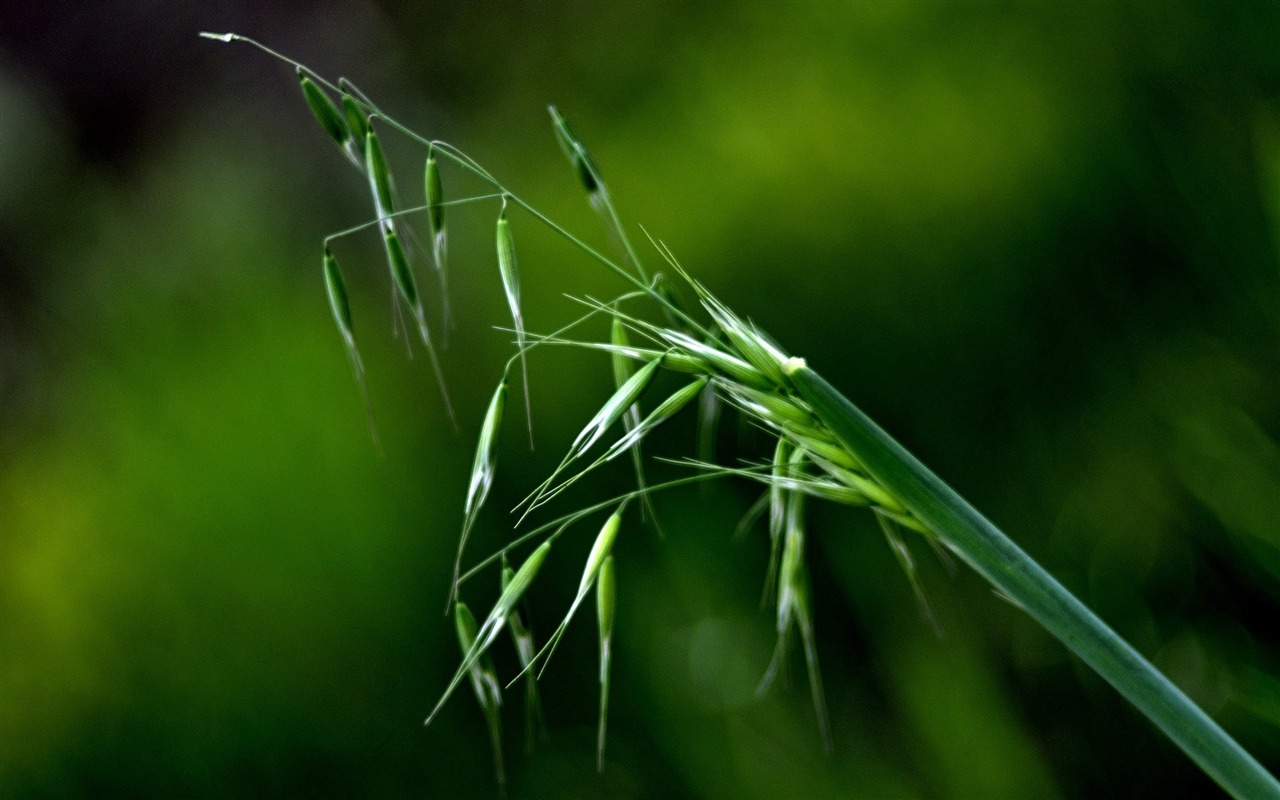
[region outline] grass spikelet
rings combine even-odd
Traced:
[[[701,393],[708,382],[706,378],[699,378],[678,390],[663,401],[635,428],[610,448],[606,455],[606,459],[611,459],[623,451],[630,448],[650,432],[673,417]]]
[[[777,484],[789,491],[797,492],[820,499],[839,504],[855,506],[867,506],[873,504],[871,498],[854,488],[827,478],[804,475],[793,475],[778,479],[768,473],[769,466],[761,468],[734,468],[693,459],[684,459],[673,462],[698,469],[714,471],[720,474],[735,475],[767,484]],[[884,509],[879,509],[906,526],[911,517]]]
[[[791,624],[794,607],[803,573],[804,530],[803,525],[803,494],[793,493],[788,502],[787,518],[782,558],[780,567],[776,618],[778,634],[782,635]]]
[[[899,516],[904,516],[908,513],[898,500],[884,489],[880,484],[849,469],[825,463],[818,457],[814,457],[814,461],[822,466],[826,472],[836,478],[838,482],[848,487],[866,498],[871,503],[877,506],[886,513]]]
[[[349,301],[344,282],[336,260],[329,248],[325,246],[323,253],[322,263],[326,289],[333,317],[341,335],[346,353],[361,393],[374,443],[378,444],[378,437],[368,393],[363,364],[354,337]]]
[[[408,307],[415,312],[421,306],[415,277],[409,263],[407,255],[393,226],[388,225],[383,228],[383,238],[386,255],[394,284]]]
[[[589,203],[600,217],[613,247],[620,254],[624,261],[633,264],[641,280],[646,280],[647,276],[627,236],[614,207],[607,188],[593,159],[585,147],[571,129],[567,121],[553,105],[548,110],[551,115],[556,138],[587,194]]]
[[[704,389],[699,400],[696,440],[698,458],[704,462],[711,462],[715,460],[715,445],[721,409],[721,402],[713,384],[709,384]]]
[[[771,466],[771,480],[768,486],[770,554],[764,588],[764,598],[769,596],[776,580],[786,520],[786,493],[781,482],[792,474],[793,447],[786,437],[780,437],[777,442]]]
[[[513,239],[509,223],[506,216],[507,200],[504,195],[496,228],[496,251],[501,279],[512,317],[519,351],[524,392],[527,425],[531,450],[534,443],[532,429],[531,407],[525,346],[526,334],[521,308],[519,275]]]
[[[712,345],[701,342],[682,332],[670,330],[664,330],[659,333],[670,345],[682,349],[690,355],[703,360],[713,370],[741,383],[761,389],[768,390],[777,389],[776,384],[757,369],[743,360]]]
[[[525,710],[525,751],[530,753],[539,732],[544,732],[541,705],[535,675],[530,671],[525,673],[526,677]],[[519,611],[513,608],[508,615],[508,625],[522,670],[527,669],[531,664],[536,654],[535,642],[531,631],[524,623]],[[504,555],[502,559],[501,578],[501,588],[505,591],[514,578],[515,574],[508,564]]]
[[[600,692],[597,744],[597,772],[603,772],[604,753],[606,738],[608,703],[610,684],[613,627],[616,608],[616,591],[613,556],[606,557],[601,567],[596,587],[600,661],[600,670],[599,674]]]
[[[369,123],[366,115],[352,95],[351,90],[344,80],[339,80],[339,87],[343,90],[342,99],[342,112],[350,135],[347,141],[347,147],[349,151],[349,157],[362,169],[365,165],[365,152],[366,140],[369,129]]]
[[[787,500],[786,525],[781,563],[778,578],[778,594],[776,616],[778,639],[773,656],[757,691],[761,693],[766,691],[784,667],[793,628],[797,629],[801,640],[817,722],[824,748],[830,751],[830,739],[828,721],[817,658],[808,581],[804,560],[803,496],[799,493],[791,493]],[[795,464],[797,459],[793,456],[790,464]]]
[[[941,637],[942,631],[929,603],[920,580],[915,562],[907,543],[895,528],[895,522],[883,513],[875,513],[877,522],[890,548],[907,578],[917,602],[921,616],[931,627],[936,635]]]
[[[795,617],[801,640],[816,719],[824,751],[830,753],[832,748],[829,722],[816,648],[816,640],[813,622],[810,588],[807,575],[802,575],[795,591]]]
[[[648,362],[662,356],[664,368],[676,372],[700,375],[710,372],[710,367],[705,361],[685,353],[673,350],[662,351],[650,348],[629,346],[622,348],[615,347],[610,343],[577,341],[536,334],[529,334],[529,338],[535,338],[538,343],[543,344],[570,346],[607,352],[623,356],[631,360]]]
[[[589,449],[635,403],[647,387],[664,359],[664,353],[645,365],[633,375],[615,392],[575,438],[562,462],[550,476],[522,501],[521,505],[528,503],[531,509],[540,505],[546,491],[565,468]]]
[[[475,635],[473,643],[466,653],[461,664],[434,708],[423,723],[429,725],[477,660],[486,653],[505,625],[510,614],[534,580],[551,547],[551,541],[546,541],[536,549],[515,573]]]
[[[792,437],[799,446],[807,450],[820,462],[827,462],[845,471],[852,470],[860,470],[860,464],[853,455],[833,441],[826,434],[813,429],[783,422],[783,430]]]
[[[328,94],[315,84],[300,66],[296,71],[305,101],[320,125],[339,147],[345,149],[350,136],[347,124]]]
[[[731,398],[746,409],[754,417],[776,428],[785,428],[790,431],[797,431],[829,440],[820,430],[817,420],[800,401],[795,398],[733,382],[723,381],[718,383]]]
[[[775,605],[775,620],[777,637],[773,654],[757,689],[757,696],[763,696],[785,669],[792,627],[794,623],[793,613],[797,586],[796,581],[801,565],[803,533],[790,525],[790,512],[800,501],[799,493],[790,492],[787,499],[789,512],[787,526],[783,534],[783,545],[777,580],[777,589]]]
[[[433,242],[433,252],[439,269],[444,270],[445,253],[444,249],[446,232],[443,188],[438,163],[433,149],[430,149],[426,161],[424,171],[424,195],[428,213],[429,226]]]
[[[785,378],[782,367],[788,357],[753,326],[741,320],[720,302],[708,294],[703,295],[702,304],[739,353],[753,366],[767,377],[773,385],[785,385]],[[694,287],[702,291],[695,282]]]
[[[625,325],[621,318],[615,314],[611,323],[611,343],[616,349],[612,354],[611,360],[616,388],[621,388],[633,373],[632,362],[622,353],[630,344]],[[639,439],[637,438],[629,447],[638,489],[643,490],[646,484]],[[623,416],[624,428],[629,435],[640,426],[641,412],[638,402],[629,407]],[[642,520],[649,516],[656,522],[656,515],[653,510],[648,493],[642,494],[641,508]]]
[[[707,382],[706,378],[700,378],[671,395],[654,409],[649,415],[634,428],[627,432],[592,463],[554,488],[543,491],[529,507],[528,513],[545,504],[599,466],[634,448],[646,435],[667,421],[692,401],[703,389]],[[650,494],[646,487],[642,486],[636,491],[643,501]]]
[[[501,732],[501,688],[492,662],[487,653],[474,662],[469,673],[475,695],[485,717],[493,752],[495,776],[500,792],[505,795],[506,785]],[[477,634],[476,620],[466,605],[459,601],[455,607],[455,626],[460,646],[464,655],[474,646]]]
[[[622,514],[626,503],[607,519],[599,532],[586,561],[576,596],[564,618],[533,661],[543,660],[543,665],[539,673],[541,677],[568,625],[582,602],[590,592],[596,580],[603,563],[609,554],[620,528]]]
[[[442,310],[446,329],[452,324],[448,301],[447,268],[447,234],[445,224],[444,193],[438,164],[433,146],[428,149],[428,155],[424,169],[424,194],[431,238],[432,259],[439,276],[442,301]]]
[[[481,427],[464,507],[464,519],[457,552],[448,602],[452,603],[457,593],[461,564],[468,537],[480,510],[490,491],[496,470],[496,443],[502,421],[507,390],[507,380],[505,374],[493,395]]]
[[[620,387],[630,378],[634,371],[629,359],[624,354],[630,346],[630,342],[625,325],[621,318],[615,315],[611,321],[611,343],[614,349],[611,353],[611,362],[615,383],[615,388]],[[631,412],[635,412],[636,422],[638,422],[638,408],[633,406],[628,412],[627,417],[633,416]]]
[[[375,130],[370,123],[367,128],[364,147],[366,163],[366,170],[377,217],[387,228],[392,226],[395,208],[390,174],[380,142]]]
[[[656,372],[664,360],[665,353],[645,365],[621,385],[577,436],[570,447],[570,458],[576,457],[587,450],[615,423],[633,406],[648,386]]]
[[[348,297],[343,279],[336,260],[329,248],[324,247],[322,263],[326,289],[333,317],[343,339],[353,366],[358,376],[363,376],[363,368],[354,340],[352,320]]]
[[[553,121],[553,129],[557,140],[566,156],[571,163],[583,187],[591,197],[601,191],[601,183],[598,177],[598,171],[591,157],[585,148],[571,130],[567,122],[553,105],[548,109]]]
[[[439,168],[435,153],[434,147],[429,148],[424,170],[424,195],[428,213],[428,220],[433,237],[444,231],[445,222],[443,200],[443,191]]]
[[[388,222],[383,224],[383,241],[393,282],[413,317],[421,339],[428,354],[447,413],[453,427],[457,429],[457,423],[447,389],[439,359],[430,332],[414,275],[406,253],[392,224]]]

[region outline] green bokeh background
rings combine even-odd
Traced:
[[[661,237],[699,279],[823,372],[1045,565],[1275,771],[1280,763],[1280,6],[1265,3],[471,4],[138,4],[9,4],[0,18],[0,797],[495,797],[483,717],[464,690],[429,729],[420,725],[460,657],[444,604],[475,433],[510,346],[492,247],[493,202],[451,212],[453,334],[443,361],[462,431],[451,431],[425,360],[393,339],[381,253],[373,236],[340,242],[383,448],[376,450],[324,301],[319,239],[370,216],[365,187],[308,117],[290,70],[249,49],[196,39],[197,30],[237,30],[291,53],[327,76],[347,75],[415,129],[454,142],[592,244],[606,243],[551,135],[544,107],[556,102],[591,148],[631,231]],[[757,489],[727,482],[658,499],[665,539],[630,518],[617,547],[619,613],[608,764],[594,772],[596,642],[590,613],[575,622],[542,686],[551,736],[525,755],[517,696],[504,717],[513,797],[1210,797],[1217,790],[1169,743],[1057,643],[962,567],[953,576],[922,547],[916,555],[943,637],[921,621],[909,587],[866,513],[814,507],[810,564],[835,751],[823,754],[799,660],[787,688],[752,697],[773,645],[771,614],[757,605],[767,557],[764,531],[732,536]],[[506,510],[543,476],[611,388],[607,360],[554,351],[530,359],[537,451],[529,453],[513,402],[493,496],[470,550],[478,556],[510,537]],[[614,296],[622,285],[525,216],[514,215],[529,327],[546,332],[578,313],[562,293]],[[569,601],[593,532],[590,524],[561,541],[531,596],[535,627],[545,635]],[[716,443],[723,460],[759,455],[769,444],[727,418]],[[422,152],[387,139],[406,196],[416,197]],[[655,455],[689,455],[695,432],[686,419],[649,447]],[[566,508],[627,487],[626,464],[567,500]],[[478,609],[496,597],[496,574],[464,587]],[[446,190],[456,196],[481,188],[446,170]]]

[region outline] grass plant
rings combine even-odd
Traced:
[[[520,505],[517,526],[587,474],[625,452],[633,456],[638,489],[528,529],[464,572],[463,547],[494,478],[507,381],[505,371],[485,416],[463,510],[462,532],[450,593],[464,654],[460,666],[427,718],[428,725],[468,675],[494,738],[497,779],[504,782],[497,716],[502,691],[487,655],[504,626],[512,630],[522,669],[506,687],[527,679],[527,734],[531,742],[538,708],[534,674],[541,674],[580,605],[595,591],[601,654],[597,766],[603,768],[617,580],[612,549],[619,532],[633,525],[625,512],[631,499],[645,504],[662,491],[703,480],[738,477],[762,484],[771,556],[765,590],[776,606],[777,648],[760,684],[763,692],[772,684],[797,638],[803,651],[818,729],[825,745],[829,738],[806,556],[806,504],[817,501],[864,507],[874,515],[929,618],[908,540],[914,537],[970,566],[1116,688],[1225,790],[1236,798],[1280,798],[1280,784],[1215,722],[1012,541],[821,376],[689,276],[662,242],[650,239],[667,272],[691,288],[698,306],[688,309],[675,299],[668,276],[646,272],[620,220],[596,163],[560,113],[551,108],[553,131],[618,254],[603,255],[557,224],[452,145],[421,136],[390,117],[344,79],[334,83],[250,39],[230,34],[205,34],[212,39],[247,42],[297,68],[304,99],[327,134],[367,177],[394,287],[428,350],[444,391],[423,301],[398,225],[406,213],[426,213],[433,239],[428,259],[444,273],[444,209],[452,202],[498,202],[497,259],[518,349],[507,369],[519,360],[532,439],[525,353],[532,347],[576,347],[609,355],[617,386],[568,447],[559,465]],[[518,213],[549,229],[623,279],[628,293],[605,302],[583,298],[585,318],[608,317],[611,335],[604,342],[580,336],[578,324],[545,336],[524,330],[510,214]],[[645,483],[639,447],[644,438],[697,400],[706,426],[724,405],[777,440],[772,459],[732,466],[713,463],[703,454],[677,462],[691,469],[689,476],[657,484]],[[572,605],[539,651],[517,610],[556,538],[578,523],[609,510],[586,562]],[[393,178],[387,169],[375,125],[424,149],[424,205],[397,211]],[[517,572],[503,567],[503,592],[479,626],[461,602],[453,604],[464,581],[530,545],[537,545]],[[364,224],[326,239],[324,273],[342,341],[358,378],[363,376],[341,279],[329,247],[333,239],[369,227]],[[493,192],[448,202],[442,191],[441,166],[465,172],[490,186]],[[644,414],[645,392],[664,370],[693,378]]]

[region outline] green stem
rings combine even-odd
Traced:
[[[1150,719],[1227,792],[1240,800],[1280,799],[1280,783],[1193,702],[1011,540],[800,359],[790,359],[786,371],[795,388],[832,432],[863,461],[869,472],[961,558],[1066,645]]]

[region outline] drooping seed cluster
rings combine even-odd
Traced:
[[[344,81],[340,81],[342,110],[300,67],[297,71],[304,99],[321,126],[353,165],[364,172],[367,178],[392,283],[401,301],[413,321],[431,361],[448,415],[453,421],[453,413],[438,356],[409,254],[403,243],[396,206],[394,183],[378,136],[369,117],[356,97],[354,87]],[[326,283],[344,341],[354,363],[358,361],[353,339],[348,341],[352,329],[350,311],[344,302],[341,316],[333,296],[346,297],[346,291],[332,251],[326,242],[323,263]],[[443,209],[437,207],[431,216],[435,246],[433,260],[440,274],[442,290],[445,285],[443,255]],[[430,163],[428,163],[428,190],[430,194]]]
[[[491,185],[498,193],[455,201],[511,198],[549,228],[657,301],[667,324],[663,329],[614,312],[631,332],[647,337],[653,347],[635,348],[614,337],[609,344],[537,336],[535,342],[597,348],[700,377],[635,425],[638,395],[623,413],[624,437],[576,475],[553,488],[542,484],[529,499],[534,507],[551,499],[581,476],[626,449],[636,455],[648,421],[699,396],[699,459],[685,462],[702,470],[692,478],[646,486],[638,470],[638,491],[591,506],[529,531],[455,580],[454,585],[501,558],[503,593],[481,626],[461,603],[453,609],[464,660],[440,704],[468,674],[489,726],[499,786],[504,787],[497,680],[487,652],[502,627],[511,628],[523,669],[531,682],[538,655],[515,610],[554,539],[579,520],[610,507],[616,509],[594,546],[583,580],[594,574],[599,625],[601,694],[597,765],[602,769],[615,603],[612,543],[625,501],[712,476],[739,475],[766,483],[767,491],[747,515],[751,522],[768,507],[771,558],[765,590],[776,589],[778,646],[761,687],[766,688],[778,670],[793,630],[800,633],[824,740],[826,724],[812,630],[812,605],[804,572],[804,504],[807,496],[870,507],[928,614],[902,530],[918,530],[945,562],[950,549],[1106,679],[1234,797],[1280,797],[1280,782],[1193,702],[1010,539],[799,358],[785,358],[771,341],[693,284],[713,322],[707,327],[694,321],[659,273],[650,282],[628,239],[592,159],[555,109],[551,109],[555,131],[621,259],[621,265],[603,256],[514,195],[474,161],[449,145],[426,140],[387,117],[344,79],[330,85],[290,59],[245,36],[205,32],[201,37],[223,42],[245,42],[297,68],[305,99],[322,127],[358,169],[369,171],[370,120],[378,116],[427,149],[423,208],[431,214],[433,253],[444,289],[442,191],[432,161],[438,145],[452,162]],[[772,461],[732,469],[710,463],[714,425],[724,404],[737,407],[745,418],[778,436]],[[331,310],[363,393],[363,371],[355,346],[345,286],[328,242],[375,224],[381,231],[400,218],[371,176],[378,220],[327,238],[322,267]],[[477,488],[492,480],[491,452],[476,467],[487,472],[469,486],[464,532],[484,496]],[[545,539],[517,572],[506,568],[505,553],[542,535]],[[398,254],[384,234],[393,279],[412,280],[412,271],[395,262],[408,259],[397,233]],[[538,703],[531,692],[527,714],[530,742]],[[687,280],[665,247],[655,242],[661,255]],[[630,384],[631,374],[616,379],[618,393]],[[325,90],[342,96],[341,115]],[[518,338],[525,339],[522,319],[516,319]],[[404,284],[394,290],[408,303]],[[441,302],[447,331],[449,309]],[[572,609],[582,601],[581,587]]]
[[[768,509],[769,564],[764,589],[774,605],[777,645],[759,687],[765,692],[780,672],[796,638],[801,642],[822,741],[828,743],[828,724],[818,668],[813,613],[806,563],[805,503],[808,498],[871,508],[918,592],[910,552],[897,530],[904,528],[926,533],[926,528],[862,467],[858,457],[839,441],[788,383],[789,357],[763,331],[739,317],[686,274],[662,244],[658,252],[697,295],[701,323],[683,305],[670,281],[660,272],[650,279],[644,272],[622,228],[595,163],[559,113],[551,109],[555,134],[624,263],[632,268],[639,291],[608,304],[594,303],[591,311],[611,318],[608,342],[531,334],[525,328],[515,247],[507,212],[511,195],[480,169],[467,167],[494,184],[502,201],[495,229],[498,272],[511,316],[522,373],[531,444],[532,430],[525,352],[532,346],[563,345],[606,351],[611,357],[615,389],[569,445],[558,467],[517,506],[521,521],[571,488],[579,479],[625,452],[631,456],[638,489],[619,502],[600,530],[588,556],[576,594],[561,622],[539,650],[517,607],[550,550],[550,542],[587,513],[567,516],[515,572],[505,565],[506,551],[527,538],[523,536],[502,551],[502,593],[480,626],[458,595],[465,546],[493,485],[508,382],[504,374],[490,402],[480,432],[463,509],[463,519],[450,593],[463,660],[426,722],[430,722],[464,678],[468,677],[489,726],[499,783],[504,783],[500,734],[501,684],[488,653],[504,626],[510,630],[522,671],[507,686],[526,678],[526,742],[532,744],[540,709],[535,685],[583,601],[595,590],[600,652],[598,766],[603,767],[616,597],[613,549],[629,498],[648,506],[652,494],[675,483],[650,486],[644,476],[641,441],[699,398],[698,409],[704,428],[726,405],[777,439],[770,462],[727,468],[703,458],[683,461],[709,475],[737,475],[766,485],[758,507]],[[303,95],[322,127],[356,166],[366,173],[393,284],[437,364],[412,266],[401,237],[392,177],[371,120],[378,115],[349,85],[343,84],[341,112],[308,75],[300,73]],[[432,240],[431,258],[443,277],[446,257],[445,200],[437,155],[442,154],[465,167],[474,162],[429,142],[424,171],[424,205]],[[355,346],[350,309],[336,260],[326,245],[324,257],[325,278],[333,314],[358,376],[362,370]],[[663,370],[694,377],[643,413],[643,396]],[[663,315],[661,325],[623,311],[624,304],[640,296],[652,300]]]
[[[501,723],[502,687],[498,679],[495,667],[489,654],[485,653],[472,664],[468,672],[476,699],[485,717],[493,752],[496,778],[501,791],[505,794],[505,772],[502,746]],[[460,646],[464,656],[475,646],[478,634],[477,623],[472,613],[465,603],[459,602],[455,606],[455,626]]]

